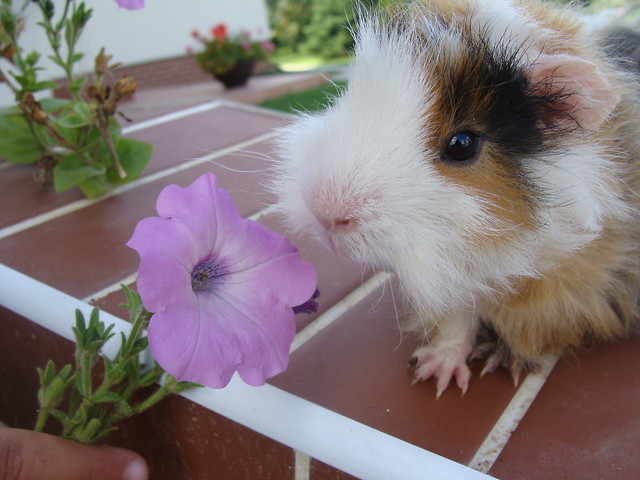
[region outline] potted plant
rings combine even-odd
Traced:
[[[86,7],[85,2],[69,0],[55,3],[51,0],[24,2],[21,8],[16,7],[17,1],[3,0],[0,6],[0,81],[9,87],[15,96],[16,106],[0,109],[0,158],[12,163],[37,165],[36,180],[43,185],[53,185],[58,193],[77,186],[88,198],[96,197],[139,177],[154,152],[151,144],[122,136],[122,128],[117,118],[119,101],[136,91],[137,83],[132,77],[123,77],[111,82],[116,64],[111,63],[111,57],[102,49],[95,58],[93,75],[76,75],[73,70],[84,55],[78,51],[80,39],[92,14],[92,9]],[[63,69],[70,99],[41,98],[46,91],[58,88],[58,83],[40,78],[40,59],[46,52],[24,52],[18,39],[23,32],[25,9],[30,6],[39,8],[42,19],[37,25],[45,32],[51,51],[50,59]],[[129,9],[142,8],[142,0],[115,0],[119,5]]]
[[[271,41],[258,41],[252,40],[250,32],[246,31],[235,34],[229,34],[228,28],[223,22],[214,26],[210,31],[211,37],[202,36],[196,29],[192,33],[192,37],[200,42],[204,46],[203,50],[195,54],[196,59],[202,69],[210,73],[227,88],[237,87],[246,84],[253,71],[256,61],[267,59],[274,46]]]

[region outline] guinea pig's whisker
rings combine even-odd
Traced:
[[[393,350],[394,352],[398,350],[403,342],[404,338],[404,329],[402,328],[401,321],[398,308],[395,297],[395,292],[393,286],[390,282],[385,282],[385,289],[388,284],[391,297],[392,305],[393,305],[396,322],[397,329],[399,333],[399,338],[398,342],[396,346]]]
[[[246,150],[239,150],[228,153],[227,157],[234,157],[254,159],[264,161],[270,165],[273,161],[272,157],[265,153]],[[270,170],[268,167],[261,169],[246,170],[233,168],[229,166],[211,159],[208,162],[232,172],[237,173],[264,173]]]
[[[213,160],[208,160],[207,163],[210,163],[231,172],[236,173],[248,173],[246,174],[255,173],[264,173],[268,171],[268,169],[250,170],[235,169],[231,167],[215,161]]]
[[[251,158],[268,161],[268,162],[272,162],[275,160],[269,154],[261,152],[248,150],[235,150],[230,154],[236,156],[242,156],[247,158]]]

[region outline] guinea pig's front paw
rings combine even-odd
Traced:
[[[426,380],[432,377],[437,378],[437,390],[436,397],[438,399],[447,388],[453,378],[455,378],[456,383],[464,395],[467,390],[471,376],[471,372],[467,364],[467,360],[469,353],[468,345],[456,344],[443,346],[428,346],[420,348],[415,352],[409,364],[416,368],[413,384]]]

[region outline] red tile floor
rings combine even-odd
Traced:
[[[407,362],[417,342],[399,330],[394,278],[364,271],[305,239],[292,237],[306,259],[318,266],[321,311],[299,321],[289,369],[262,387],[250,387],[235,379],[223,390],[197,389],[166,400],[143,415],[125,421],[107,442],[137,450],[149,460],[153,480],[177,479],[318,480],[362,478],[387,480],[484,478],[488,475],[502,479],[640,479],[640,338],[595,346],[563,359],[549,358],[542,374],[530,375],[516,389],[505,371],[479,378],[479,364],[468,393],[463,397],[453,388],[436,401],[434,384],[428,381],[412,387]],[[135,282],[137,255],[125,245],[139,219],[155,214],[155,199],[163,187],[174,182],[185,187],[204,172],[213,172],[232,195],[241,213],[280,231],[280,223],[268,210],[272,198],[263,186],[267,178],[274,128],[286,124],[288,117],[220,97],[211,100],[211,85],[140,93],[125,109],[134,122],[126,130],[129,136],[154,143],[156,153],[142,178],[98,200],[85,200],[75,191],[58,194],[39,190],[32,184],[30,167],[5,165],[0,171],[0,389],[0,420],[15,427],[32,428],[36,409],[36,368],[52,357],[59,365],[72,359],[73,345],[69,340],[73,308],[94,304],[104,309],[103,320],[117,322],[117,328],[125,328],[118,284]],[[318,81],[318,76],[253,79],[248,87],[232,92],[236,100],[251,101]]]

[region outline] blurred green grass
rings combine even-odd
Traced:
[[[260,106],[289,113],[310,112],[321,110],[330,102],[331,97],[336,96],[342,88],[346,85],[346,81],[338,81],[334,83],[329,83],[304,91],[289,94],[262,102]]]

